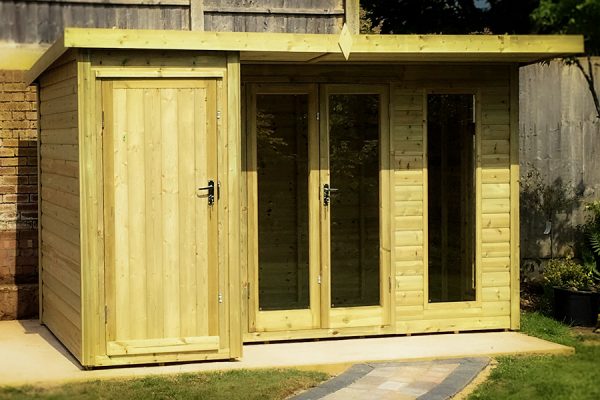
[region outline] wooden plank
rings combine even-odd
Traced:
[[[396,306],[403,306],[422,305],[424,300],[423,299],[423,290],[417,290],[413,291],[395,291],[396,301]]]
[[[481,267],[484,272],[505,272],[510,270],[510,257],[484,257],[481,261]]]
[[[520,241],[519,237],[520,233],[519,200],[519,99],[519,71],[517,65],[511,67],[510,96],[510,182],[511,186],[510,201],[511,231],[510,244],[511,242],[511,273],[510,277],[511,297],[511,309],[510,313],[511,325],[511,329],[516,330],[520,328]]]
[[[482,278],[481,287],[499,287],[503,286],[510,287],[510,272],[506,271],[507,272],[482,272]]]
[[[47,158],[60,160],[61,159],[68,161],[79,161],[79,146],[75,144],[62,144],[44,144],[41,148],[41,153],[42,159]]]
[[[67,49],[64,43],[64,36],[62,36],[46,51],[42,55],[25,74],[25,82],[26,86],[30,85],[45,71],[58,59],[67,51]]]
[[[78,132],[77,128],[68,128],[66,129],[47,129],[42,131],[40,135],[41,140],[45,145],[50,144],[76,145],[78,142],[78,138],[77,136]],[[62,158],[55,158],[59,160]]]
[[[482,243],[488,243],[509,242],[510,240],[510,228],[494,228],[490,229],[486,228],[482,229],[481,236]]]
[[[360,20],[359,16],[360,8],[358,0],[344,0],[345,23],[348,27],[350,32],[355,35],[360,34]]]
[[[510,287],[487,287],[482,289],[482,300],[485,302],[506,301],[510,301]]]
[[[164,339],[132,340],[111,342],[107,342],[107,354],[111,356],[126,355],[143,355],[148,354],[171,353],[193,352],[206,351],[213,351],[219,349],[219,336],[213,336],[209,337],[205,337],[200,340],[194,337],[189,338],[171,339],[172,338]]]
[[[190,29],[193,31],[204,31],[204,0],[189,0],[189,4],[190,10],[189,12],[190,16]]]
[[[78,179],[78,175],[79,171],[77,162],[57,159],[47,158],[41,159],[40,165],[43,170],[51,174],[63,176]]]
[[[127,303],[122,303],[115,312],[125,314],[129,325],[129,337],[117,335],[117,339],[138,338],[147,338],[147,319],[148,311],[147,306],[148,298],[154,295],[147,292],[146,283],[146,256],[145,247],[153,243],[146,243],[145,232],[145,216],[146,212],[145,195],[146,180],[144,145],[146,111],[144,107],[144,93],[143,89],[126,90],[125,113],[125,129],[118,132],[124,136],[125,146],[123,150],[123,178],[127,183],[126,188],[127,192],[122,205],[118,205],[126,216],[124,220],[116,219],[116,224],[126,223],[127,234],[119,239],[128,241],[128,252],[122,256],[127,258],[128,270],[123,282],[118,284],[128,285],[129,297]]]
[[[241,81],[239,55],[235,53],[228,53],[227,58],[227,123],[228,175],[228,233],[229,265],[228,290],[230,302],[229,317],[229,346],[232,358],[240,358],[242,354],[242,301],[241,283],[242,279],[240,270],[241,258],[241,245],[240,241],[242,220],[241,207],[241,177],[239,172],[242,168],[241,159],[242,155],[241,140],[242,133],[241,124],[242,119],[241,108],[241,95],[240,91]]]
[[[510,228],[510,213],[498,213],[496,214],[482,214],[481,216],[482,222],[481,226],[484,228]]]
[[[395,291],[424,291],[424,281],[423,276],[400,276],[396,275],[395,278]]]
[[[380,326],[385,325],[384,320],[384,311],[383,307],[375,306],[370,307],[353,307],[331,308],[329,315],[329,323],[331,327],[336,328],[368,327],[369,326]]]
[[[510,323],[509,317],[472,317],[468,318],[453,318],[429,320],[397,321],[397,331],[403,333],[421,333],[450,332],[476,330],[493,329],[501,329],[509,327]]]
[[[44,100],[40,102],[40,112],[42,116],[52,114],[69,111],[75,111],[77,108],[77,94],[70,94],[70,95],[62,97],[55,98],[50,101]]]
[[[483,243],[481,246],[481,251],[482,257],[506,257],[510,256],[510,243],[507,242],[503,243]]]

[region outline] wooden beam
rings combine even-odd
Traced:
[[[271,53],[279,52],[288,53],[305,52],[341,54],[338,44],[339,36],[332,34],[307,34],[244,32],[199,32],[156,30],[138,30],[66,28],[64,35],[64,47],[194,50],[258,52]],[[405,55],[435,55],[449,57],[458,60],[469,55],[507,57],[514,56],[541,57],[583,53],[583,36],[577,35],[352,35],[352,54]]]
[[[253,14],[259,14],[304,15],[344,15],[346,10],[339,8],[332,8],[328,9],[316,8],[268,7],[262,7],[250,6],[238,7],[224,6],[218,5],[220,6],[205,6],[203,11],[211,13],[230,13]]]
[[[190,12],[190,30],[195,31],[204,31],[204,0],[189,0]]]
[[[65,53],[67,49],[64,45],[64,36],[62,36],[45,52],[41,56],[25,74],[25,84],[30,85],[34,81],[49,67],[61,56]]]
[[[360,9],[359,0],[344,0],[345,12],[345,22],[349,29],[352,34],[360,34],[360,16],[359,18]]]

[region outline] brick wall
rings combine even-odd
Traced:
[[[0,71],[0,320],[35,317],[38,311],[37,240],[37,149],[36,145],[37,133],[37,95],[35,87],[26,87],[23,82],[23,71]]]

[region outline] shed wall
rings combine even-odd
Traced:
[[[390,161],[392,166],[391,193],[391,247],[393,288],[392,295],[392,329],[381,332],[411,333],[487,329],[518,329],[518,199],[513,188],[518,188],[518,160],[515,156],[519,141],[515,134],[517,128],[518,92],[514,86],[516,69],[508,65],[464,65],[442,66],[424,65],[420,66],[371,66],[367,68],[356,66],[339,67],[327,66],[310,68],[247,66],[242,69],[243,82],[386,83],[390,88]],[[476,94],[477,152],[476,244],[477,248],[477,302],[429,304],[427,297],[427,191],[426,156],[426,95],[430,92],[470,93]]]
[[[81,259],[80,255],[79,166],[77,92],[77,64],[73,58],[61,59],[41,77],[40,82],[40,183],[41,198],[40,221],[41,237],[40,248],[42,320],[76,357],[81,358],[82,329],[81,322]]]

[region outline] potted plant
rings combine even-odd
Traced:
[[[598,275],[600,271],[600,200],[599,200],[586,204],[585,208],[588,212],[586,219],[586,223],[582,226],[585,239],[585,243],[587,248],[591,253],[595,262],[595,279],[600,279]]]
[[[553,259],[549,261],[544,270],[544,281],[547,286],[553,288],[553,312],[556,319],[573,325],[584,326],[596,326],[598,315],[598,309],[600,302],[600,295],[596,282],[594,282],[592,270],[577,263],[570,258],[564,259]]]

